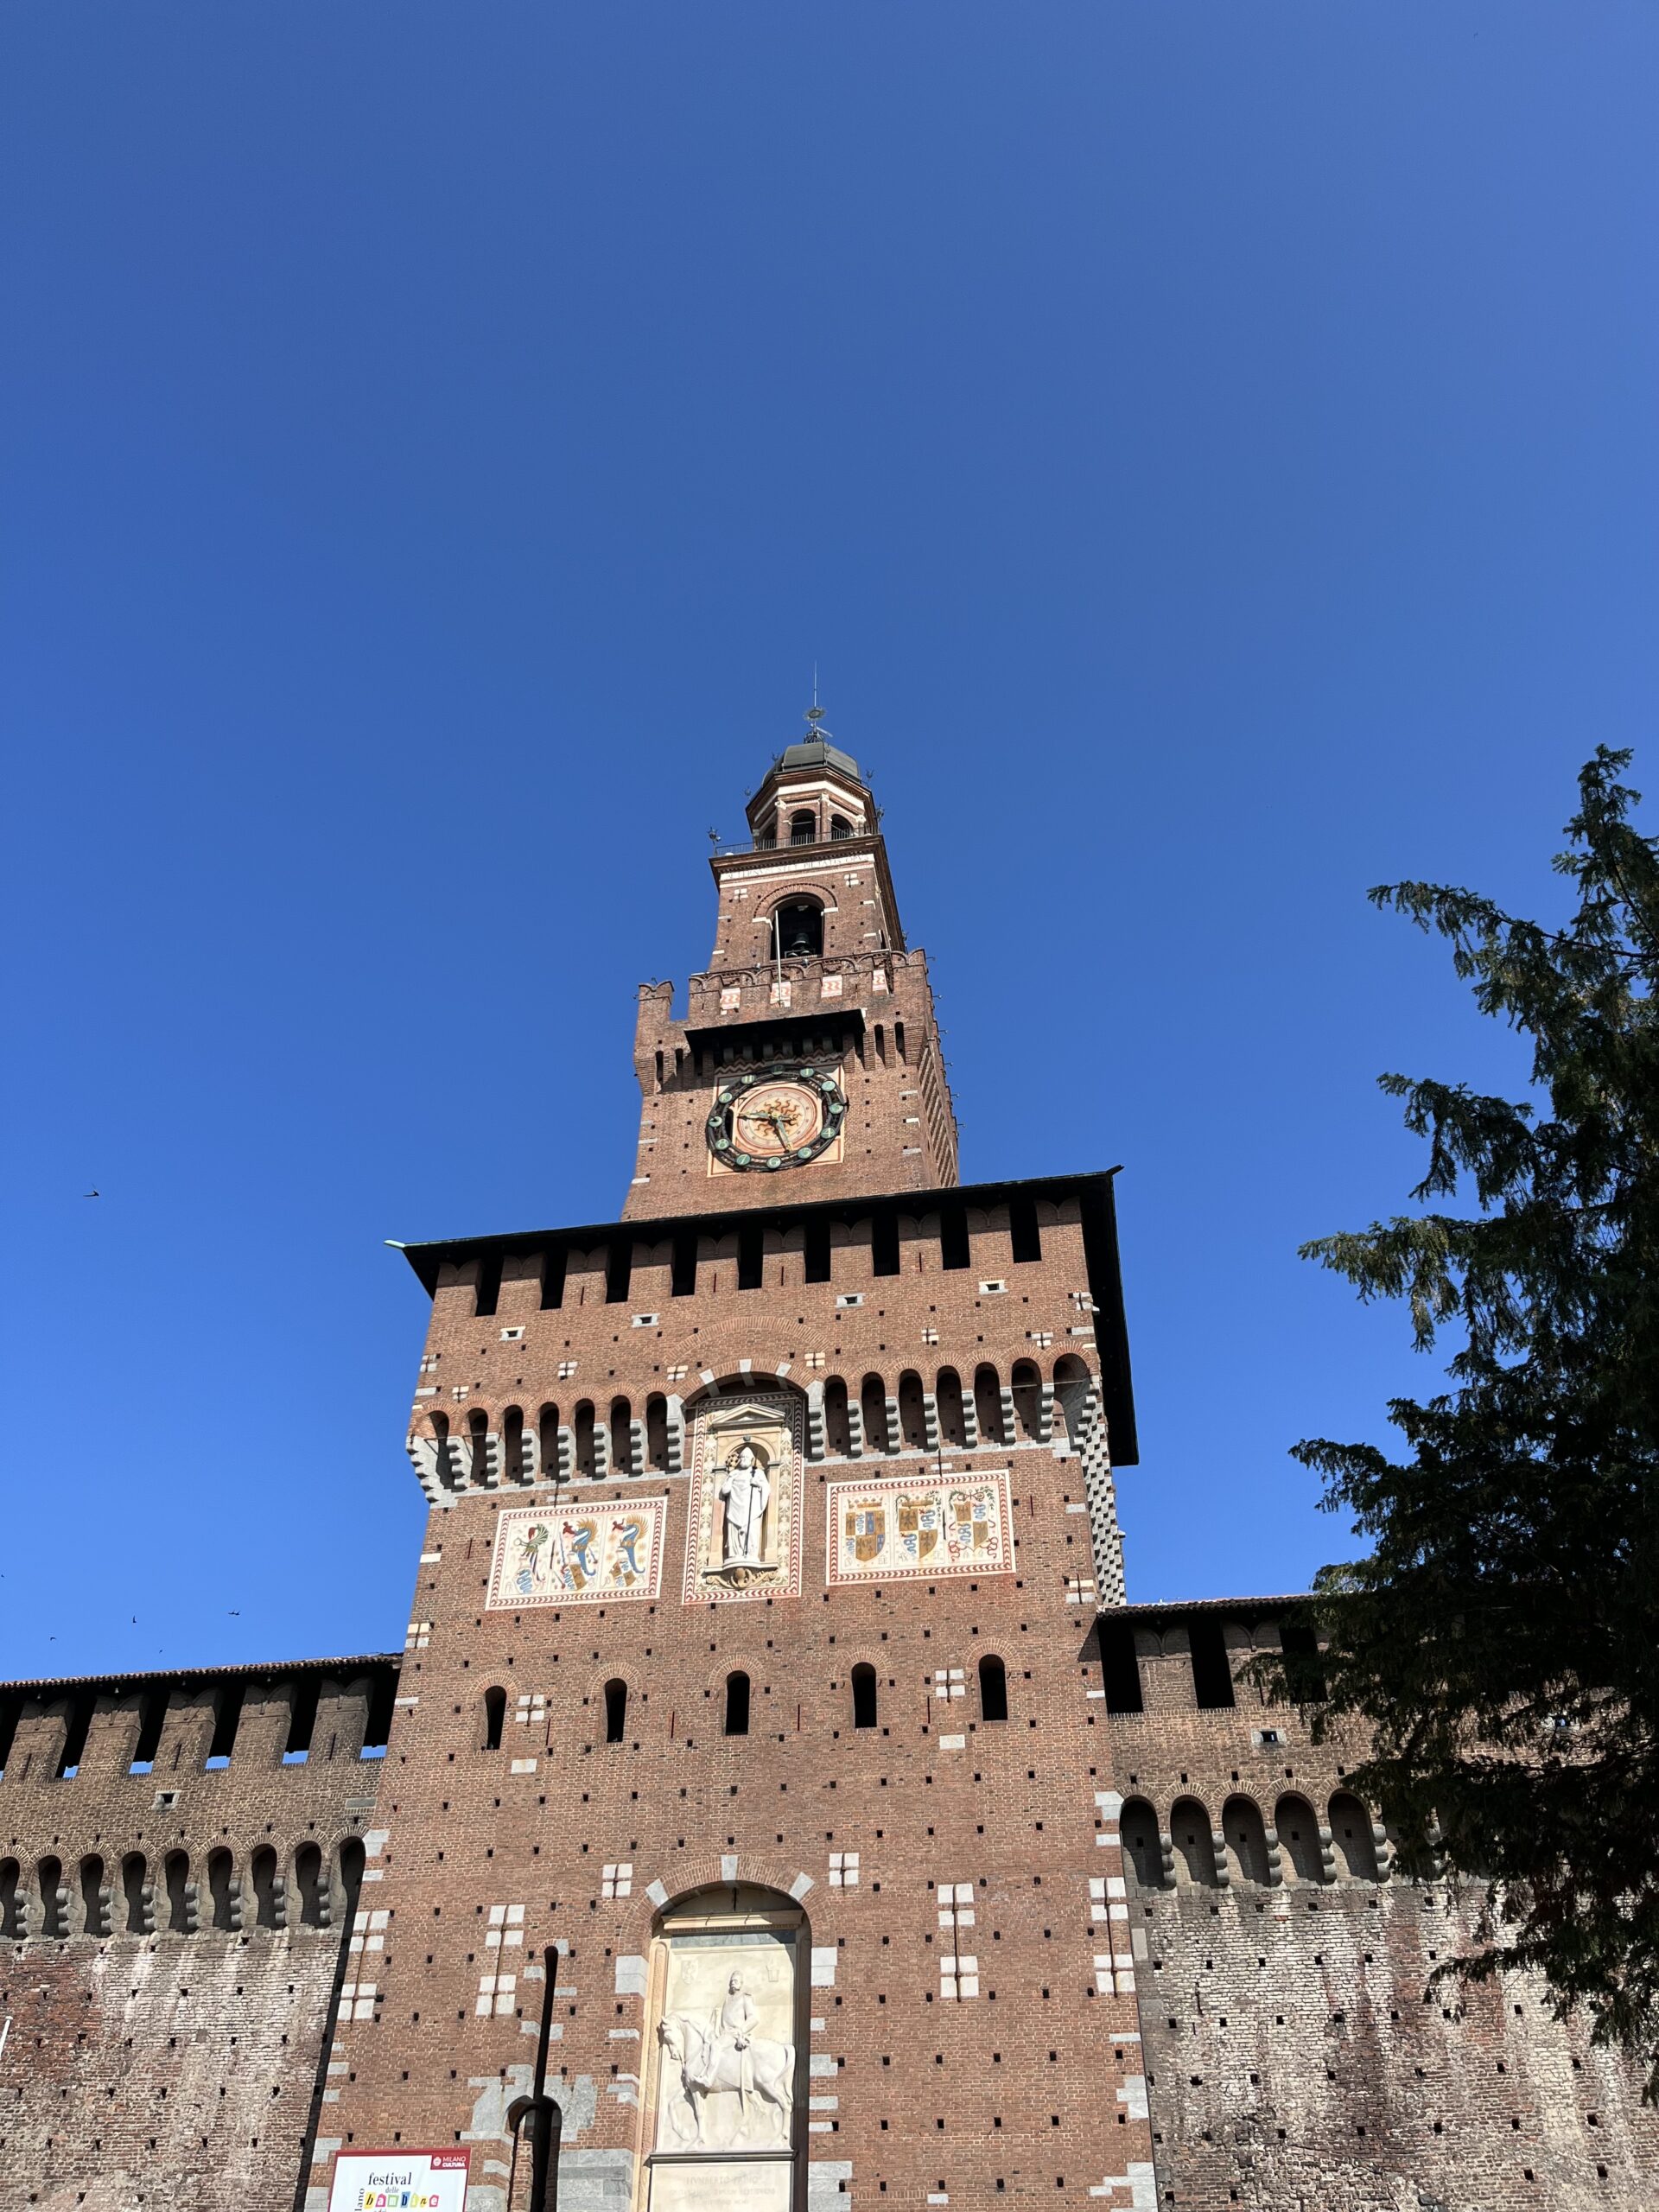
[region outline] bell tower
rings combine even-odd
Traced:
[[[814,1198],[862,1197],[954,1185],[958,1180],[956,1122],[939,1048],[925,954],[906,944],[876,806],[857,762],[834,744],[816,707],[808,712],[808,734],[775,759],[747,809],[750,839],[710,855],[718,904],[710,966],[690,979],[685,1019],[675,1019],[671,983],[640,987],[634,1060],[643,1098],[639,1151],[624,1217],[658,1217]]]

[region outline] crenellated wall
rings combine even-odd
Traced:
[[[1628,2064],[1590,2048],[1580,2024],[1557,2024],[1538,1985],[1525,1980],[1464,1988],[1433,1980],[1435,1968],[1471,1943],[1479,1893],[1466,1885],[1405,1878],[1394,1837],[1346,1784],[1358,1752],[1353,1738],[1315,1746],[1296,1711],[1268,1703],[1242,1671],[1253,1652],[1277,1649],[1286,1600],[1262,1599],[1230,1606],[1125,1607],[1103,1618],[1110,1730],[1160,2203],[1209,2212],[1245,2204],[1257,2212],[1645,2212],[1659,2201],[1659,2116],[1641,2107],[1639,2082]]]
[[[226,1669],[0,1688],[0,2203],[124,2212],[148,2204],[214,2212],[238,2183],[270,2196],[273,2176],[298,2177],[323,2103],[326,2024],[347,1949],[358,1888],[377,1842],[372,1825],[397,1664],[379,1656],[263,1669]]]

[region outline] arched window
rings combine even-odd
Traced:
[[[1074,1354],[1065,1354],[1057,1361],[1054,1370],[1056,1403],[1065,1424],[1067,1436],[1074,1449],[1080,1446],[1084,1434],[1090,1397],[1092,1379],[1085,1363]]]
[[[866,1450],[883,1452],[897,1448],[897,1440],[888,1440],[885,1386],[881,1377],[871,1375],[865,1376],[861,1391],[861,1408]]]
[[[300,1897],[300,1922],[302,1926],[322,1927],[328,1923],[327,1889],[323,1876],[321,1848],[314,1842],[308,1841],[300,1847],[295,1862],[296,1878]]]
[[[1021,1440],[1036,1440],[1039,1434],[1041,1382],[1038,1369],[1031,1360],[1019,1360],[1014,1366],[1011,1378],[1018,1434]]]
[[[506,1692],[502,1687],[493,1686],[486,1689],[483,1696],[485,1730],[483,1748],[488,1752],[501,1749],[506,1704]]]
[[[928,1449],[924,1392],[919,1375],[912,1370],[906,1370],[900,1376],[899,1386],[899,1404],[901,1438],[904,1448],[919,1451]]]
[[[824,1383],[823,1407],[826,1452],[830,1457],[843,1458],[849,1455],[850,1449],[850,1435],[848,1414],[848,1392],[844,1378],[834,1376]]]
[[[1216,1886],[1217,1875],[1212,1834],[1208,1811],[1196,1800],[1187,1796],[1176,1802],[1170,1816],[1178,1885]]]
[[[22,1886],[21,1867],[16,1859],[0,1859],[0,1936],[16,1939],[21,1938],[27,1934],[27,1903]]]
[[[37,1865],[37,1883],[41,1910],[41,1935],[48,1938],[62,1938],[67,1936],[67,1893],[63,1884],[61,1861],[54,1856],[46,1856]]]
[[[946,1449],[966,1449],[967,1441],[961,1380],[956,1370],[947,1367],[939,1372],[935,1387],[940,1441]]]
[[[619,1396],[613,1400],[610,1413],[610,1456],[612,1469],[618,1474],[626,1475],[633,1473],[631,1405],[628,1398]]]
[[[438,1479],[447,1490],[456,1489],[458,1478],[458,1451],[451,1439],[449,1421],[446,1413],[435,1409],[429,1416],[432,1438],[436,1447],[435,1460]]]
[[[1002,1409],[999,1381],[995,1369],[988,1363],[982,1363],[975,1369],[974,1397],[976,1418],[982,1440],[995,1445],[1005,1445],[1010,1440],[1003,1433]]]
[[[1281,1853],[1281,1867],[1286,1860],[1297,1882],[1312,1885],[1320,1885],[1324,1878],[1317,1821],[1311,1805],[1300,1795],[1287,1794],[1278,1800],[1274,1821]]]
[[[603,1692],[606,1719],[606,1742],[619,1745],[625,1740],[628,1694],[626,1683],[618,1677],[606,1682]]]
[[[654,1471],[666,1471],[669,1462],[669,1440],[667,1401],[663,1393],[652,1393],[647,1398],[645,1414],[645,1443],[647,1465]]]
[[[168,1908],[168,1926],[169,1932],[182,1935],[194,1934],[196,1918],[194,1886],[189,1882],[189,1861],[183,1851],[168,1853],[165,1864],[164,1872]]]
[[[240,1920],[239,1895],[234,1878],[232,1857],[229,1850],[220,1847],[210,1853],[207,1867],[213,1929],[219,1931],[233,1932],[238,1928]]]
[[[832,814],[830,821],[830,837],[832,841],[843,841],[851,837],[854,834],[853,825],[847,818],[838,814]]]
[[[547,1403],[541,1407],[537,1418],[537,1431],[541,1471],[543,1479],[556,1481],[560,1475],[559,1445],[560,1410],[556,1404]]]
[[[285,1900],[274,1849],[264,1846],[253,1853],[251,1872],[256,1906],[256,1925],[272,1931],[283,1926],[285,1919]]]
[[[724,1732],[727,1736],[747,1735],[749,1730],[750,1706],[750,1678],[746,1672],[736,1670],[728,1675],[726,1684]]]
[[[101,1856],[92,1854],[83,1858],[79,1865],[79,1881],[80,1901],[81,1932],[94,1938],[110,1935],[108,1900],[105,1887],[105,1866]]]
[[[817,957],[822,953],[823,936],[823,908],[814,900],[799,899],[783,903],[775,912],[772,921],[773,948],[784,957]]]
[[[1009,1716],[1006,1668],[1002,1660],[995,1655],[985,1654],[978,1663],[978,1677],[981,1720],[988,1723],[1005,1722]]]
[[[1120,1826],[1124,1863],[1131,1887],[1147,1893],[1163,1888],[1162,1858],[1155,1815],[1150,1804],[1141,1799],[1129,1800],[1122,1808]]]
[[[854,1725],[855,1728],[874,1728],[878,1724],[878,1686],[874,1668],[868,1662],[858,1662],[851,1670]]]
[[[524,1464],[524,1420],[522,1409],[516,1405],[506,1408],[502,1416],[502,1440],[505,1478],[509,1482],[523,1483],[529,1479],[529,1471]]]
[[[468,1479],[475,1487],[487,1484],[490,1474],[489,1458],[488,1416],[482,1408],[474,1408],[467,1414],[468,1442]]]
[[[1223,1824],[1230,1880],[1265,1885],[1268,1876],[1266,1834],[1261,1811],[1253,1800],[1241,1796],[1230,1798],[1224,1808]]]
[[[152,1932],[152,1918],[144,1856],[140,1853],[130,1853],[123,1861],[122,1883],[125,1910],[126,1933],[143,1935]]]
[[[816,814],[810,810],[800,810],[791,816],[790,825],[790,842],[791,845],[812,844],[817,841],[817,823]]]
[[[1329,1820],[1334,1855],[1340,1878],[1353,1881],[1376,1881],[1379,1874],[1371,1816],[1357,1797],[1348,1792],[1338,1792],[1330,1800]]]
[[[594,1446],[595,1417],[592,1402],[585,1400],[577,1404],[574,1421],[575,1472],[579,1477],[593,1478],[595,1471]]]
[[[341,1924],[349,1928],[355,1912],[362,1881],[365,1858],[365,1846],[360,1837],[345,1838],[340,1847],[339,1866],[341,1901]]]

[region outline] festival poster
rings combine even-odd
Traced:
[[[503,1511],[499,1517],[486,1608],[514,1611],[553,1605],[656,1598],[658,1593],[667,1499],[661,1496],[600,1503],[576,1502]]]
[[[466,2149],[447,2148],[435,2150],[344,2152],[337,2156],[328,2202],[328,2212],[465,2212],[470,2153]]]

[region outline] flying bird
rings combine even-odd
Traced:
[[[95,1188],[82,1195],[86,1198],[98,1198],[100,1195],[99,1191]]]

